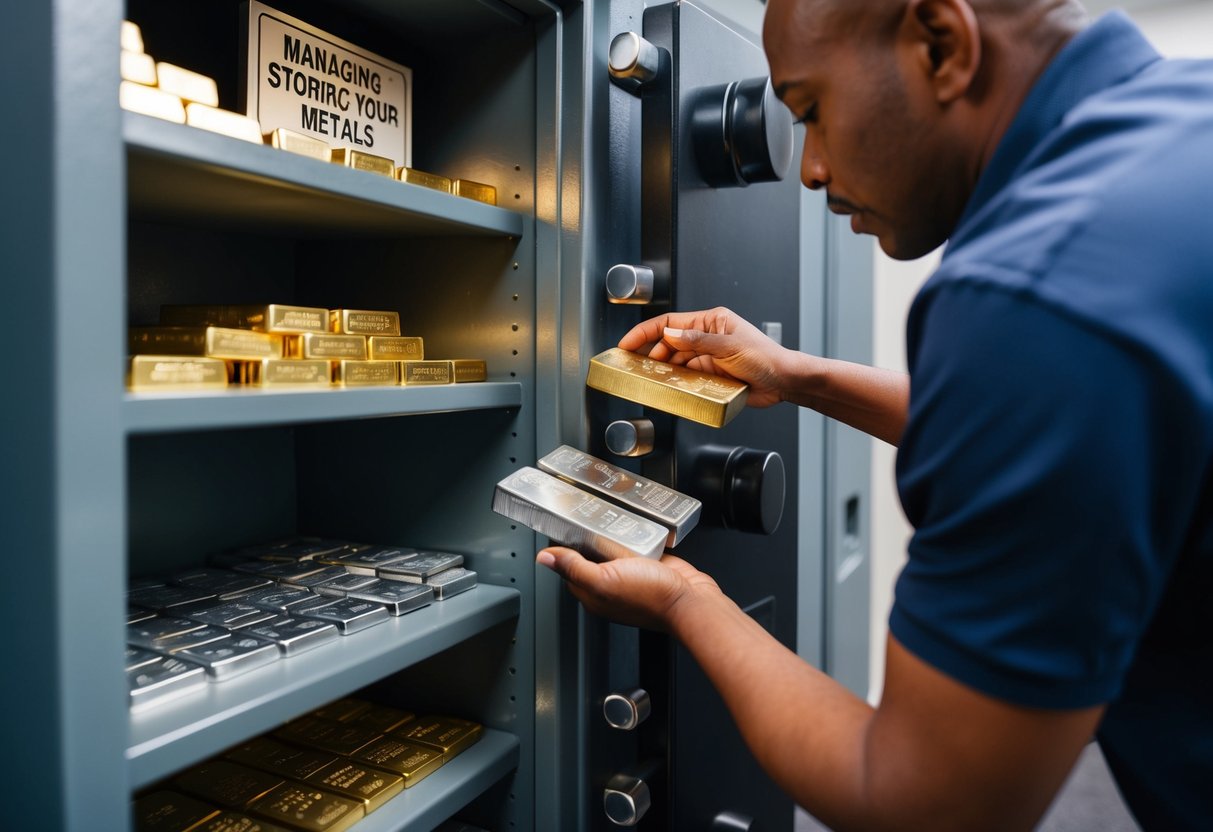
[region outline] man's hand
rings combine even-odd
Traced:
[[[593,563],[572,549],[556,546],[539,551],[536,561],[550,568],[564,578],[570,591],[590,612],[625,624],[668,633],[678,609],[702,595],[721,594],[715,581],[686,562],[672,555],[664,555],[660,561],[640,557],[616,559],[603,563]]]
[[[646,352],[651,358],[709,373],[730,377],[750,385],[747,404],[753,407],[767,407],[783,401],[781,386],[787,373],[783,368],[790,352],[766,336],[757,328],[728,309],[719,307],[706,311],[664,314],[641,323],[624,335],[617,346],[633,352]]]

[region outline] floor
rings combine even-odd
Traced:
[[[1139,832],[1139,827],[1128,813],[1111,778],[1097,745],[1092,743],[1087,748],[1051,808],[1037,828],[1036,832]],[[822,832],[826,829],[805,812],[797,810],[795,832]]]

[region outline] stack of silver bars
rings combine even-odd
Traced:
[[[223,552],[210,559],[213,565],[160,578],[135,581],[128,591],[126,670],[132,711],[171,699],[235,676],[373,626],[475,587],[478,573],[464,567],[461,554],[302,537]]]
[[[493,500],[493,510],[521,523],[557,542],[600,561],[635,556],[660,559],[666,547],[673,547],[683,540],[698,522],[702,507],[701,502],[687,495],[564,444],[537,461],[537,468],[524,467],[497,483]]]
[[[329,703],[264,735],[257,736],[156,784],[133,801],[135,828],[165,830],[170,818],[173,830],[263,830],[283,828],[331,832],[346,830],[477,743],[485,732],[480,724],[460,717],[419,715],[359,698],[346,698]]]
[[[487,380],[487,365],[483,359],[425,359],[423,337],[401,335],[399,312],[380,310],[333,309],[279,304],[246,305],[163,305],[158,326],[131,326],[128,335],[130,359],[128,389],[139,392],[168,392],[225,388],[230,384],[280,388],[308,388],[442,385]]]

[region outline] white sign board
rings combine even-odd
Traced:
[[[348,147],[393,160],[397,166],[411,166],[411,69],[391,62],[254,0],[248,3],[247,115],[257,120],[264,134],[280,127],[320,139],[335,148]]]

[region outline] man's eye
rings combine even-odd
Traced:
[[[815,123],[817,119],[817,104],[815,101],[800,117],[796,119],[794,123],[798,125],[806,123]]]

